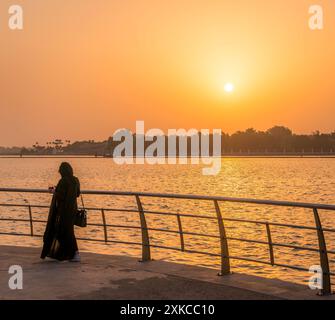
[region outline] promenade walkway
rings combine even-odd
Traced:
[[[114,256],[89,253],[82,253],[82,263],[44,261],[39,259],[40,250],[36,248],[0,246],[0,299],[201,299],[260,299],[264,300],[273,299],[333,299],[333,296],[327,297],[319,297],[305,286],[298,285],[276,280],[272,280],[240,274],[218,277],[216,270],[161,261],[155,261],[140,263],[137,259],[125,256]],[[11,265],[20,265],[23,269],[23,290],[10,290],[8,286],[9,275],[8,270]]]

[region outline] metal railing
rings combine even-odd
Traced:
[[[230,274],[230,260],[237,260],[287,268],[302,271],[309,271],[309,269],[298,266],[282,264],[275,261],[274,248],[281,247],[317,252],[319,255],[322,272],[322,288],[319,293],[323,295],[331,294],[331,276],[335,274],[330,272],[328,254],[335,254],[335,251],[327,250],[324,232],[334,233],[335,229],[322,227],[318,210],[326,210],[335,211],[335,205],[330,205],[294,202],[265,200],[211,196],[168,194],[135,192],[101,191],[82,191],[82,194],[91,195],[109,195],[127,197],[134,197],[138,209],[110,208],[85,208],[89,211],[97,211],[101,212],[102,223],[88,223],[89,226],[103,227],[104,239],[84,238],[77,238],[81,240],[132,245],[138,245],[142,247],[142,261],[151,261],[151,248],[166,249],[217,257],[221,257],[221,266],[220,275]],[[316,227],[280,223],[223,217],[220,206],[224,202],[272,206],[289,207],[310,209],[312,211]],[[197,200],[212,202],[215,216],[196,214],[184,214],[180,213],[145,210],[142,203],[142,198]],[[272,238],[271,226],[310,230],[316,231],[318,242],[318,248],[273,242]],[[225,221],[258,225],[263,225],[267,241],[247,239],[227,236],[225,225]],[[266,245],[269,253],[269,261],[230,255],[228,241],[236,241]],[[30,234],[4,232],[0,231],[0,235],[32,236],[42,237],[34,233],[34,223],[43,223],[47,221],[33,219],[32,208],[49,208],[49,206],[43,205],[0,203],[0,207],[15,207],[27,208],[29,219],[13,218],[4,218],[0,217],[0,221],[7,221],[28,222],[30,226]],[[213,220],[217,222],[219,232],[218,235],[210,235],[202,233],[183,231],[182,217]],[[218,239],[220,243],[221,254],[186,249],[184,235],[195,236]],[[106,223],[106,212],[122,212],[127,213],[134,212],[139,214],[140,226],[135,226]],[[141,230],[142,242],[112,240],[108,238],[108,227],[116,228],[135,229]],[[178,234],[180,239],[180,247],[175,247],[164,246],[150,243],[149,231],[155,231]],[[146,215],[174,216],[179,230],[147,227]],[[36,189],[0,188],[0,192],[31,193],[50,193],[49,190]]]

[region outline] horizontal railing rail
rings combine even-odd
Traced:
[[[215,200],[225,202],[233,202],[255,204],[276,206],[293,207],[308,208],[313,209],[313,208],[325,210],[331,210],[335,211],[335,205],[323,204],[308,203],[287,201],[263,200],[255,199],[214,196],[193,195],[175,194],[156,193],[140,192],[116,191],[88,190],[82,190],[80,193],[90,195],[104,195],[127,196],[137,196],[144,197],[165,198],[182,199],[191,200],[204,200],[213,201]],[[15,188],[0,188],[0,192],[30,193],[50,193],[50,190],[46,189],[37,189]]]
[[[237,260],[287,268],[302,271],[309,271],[309,269],[299,266],[289,265],[275,262],[274,248],[281,247],[319,253],[320,264],[322,271],[322,285],[321,294],[331,294],[331,277],[335,274],[330,272],[328,254],[335,254],[334,250],[327,250],[324,232],[330,232],[335,233],[335,229],[322,227],[318,210],[326,210],[335,211],[335,205],[283,201],[263,200],[214,196],[171,194],[115,191],[102,191],[84,190],[81,194],[92,195],[102,195],[134,197],[137,208],[132,209],[120,208],[109,208],[91,207],[85,208],[89,211],[97,211],[101,213],[102,223],[88,223],[88,226],[102,227],[104,239],[90,238],[79,238],[79,240],[92,241],[107,243],[116,243],[130,245],[137,245],[142,247],[142,262],[151,260],[151,248],[174,250],[202,255],[206,255],[221,258],[221,275],[230,274],[230,260]],[[232,218],[222,216],[220,204],[224,202],[299,208],[312,209],[315,226],[308,226],[274,222]],[[201,214],[190,214],[149,210],[145,210],[141,198],[177,199],[208,201],[213,201],[213,211],[217,215],[213,216]],[[299,246],[288,243],[273,242],[271,228],[272,226],[316,231],[318,242],[316,246]],[[263,225],[267,241],[228,236],[225,227],[225,221],[259,225]],[[29,222],[30,233],[0,232],[1,235],[29,236],[42,237],[34,232],[34,226],[38,223],[46,223],[47,220],[33,219],[33,209],[48,209],[48,205],[40,205],[5,203],[0,203],[0,207],[9,207],[26,208],[28,213],[28,219],[0,217],[0,221]],[[234,241],[259,244],[268,247],[269,261],[233,255],[229,254],[229,241]],[[218,239],[220,242],[221,254],[187,249],[184,235]],[[196,218],[216,221],[218,226],[218,235],[213,235],[196,232],[184,231],[181,217],[191,219]],[[135,213],[139,214],[140,226],[117,224],[108,224],[106,218],[106,212],[114,212]],[[142,242],[113,240],[108,235],[108,228],[127,229],[135,229],[141,231]],[[149,232],[161,232],[179,235],[180,243],[178,247],[159,245],[150,243]],[[146,215],[168,216],[175,217],[177,226],[175,230],[161,228],[147,227]],[[0,192],[29,193],[52,193],[47,189],[0,188]]]

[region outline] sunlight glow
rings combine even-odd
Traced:
[[[224,86],[224,88],[225,92],[230,93],[234,91],[234,85],[231,83],[226,83]]]

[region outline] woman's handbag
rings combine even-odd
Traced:
[[[80,194],[82,205],[82,209],[78,209],[75,216],[74,225],[81,227],[86,227],[87,225],[87,212],[84,205],[83,198]]]

